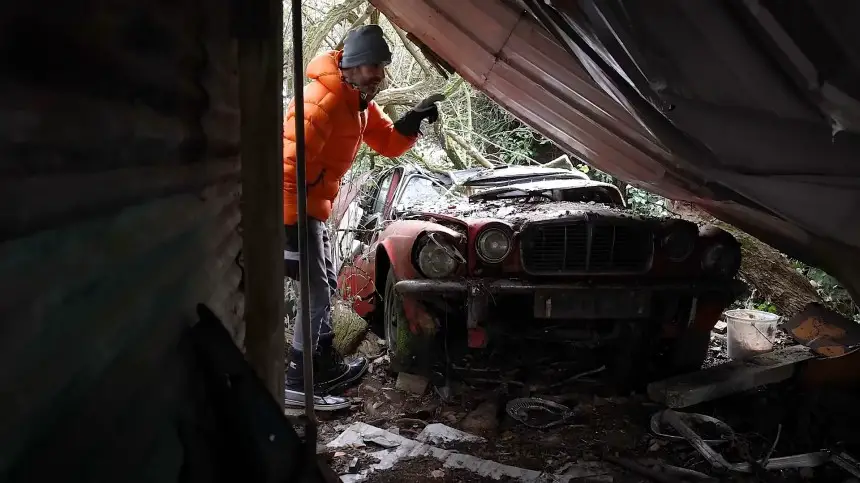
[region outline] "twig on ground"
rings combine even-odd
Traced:
[[[606,366],[604,365],[599,368],[587,371],[576,375],[549,386],[551,388],[556,388],[563,385],[580,380],[584,377],[599,373],[605,370]]]
[[[778,424],[776,436],[772,445],[770,449],[760,464],[764,467],[766,467],[768,462],[775,450],[780,439],[782,427],[782,425]]]

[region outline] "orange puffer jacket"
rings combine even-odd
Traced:
[[[313,81],[304,88],[304,116],[308,196],[308,216],[325,222],[331,214],[332,204],[338,193],[341,179],[353,162],[362,141],[379,154],[388,157],[398,157],[413,146],[418,137],[406,137],[395,130],[392,121],[375,102],[370,102],[365,110],[360,111],[359,92],[343,81],[339,66],[342,51],[332,51],[316,57],[310,62],[306,74]],[[296,148],[294,101],[290,101],[284,128],[283,162],[284,172],[284,223],[289,225],[297,222]]]

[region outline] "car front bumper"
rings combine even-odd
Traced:
[[[589,283],[581,282],[559,283],[539,283],[515,280],[485,279],[464,278],[459,280],[440,280],[426,279],[404,280],[396,283],[395,290],[403,295],[416,294],[438,294],[442,295],[473,294],[477,292],[493,294],[529,294],[541,291],[555,292],[601,290],[631,290],[655,292],[696,293],[734,291],[741,292],[744,288],[744,284],[738,280],[720,281],[639,282],[635,283],[601,282]]]

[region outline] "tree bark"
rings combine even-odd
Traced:
[[[731,233],[741,243],[742,261],[739,276],[755,290],[754,298],[769,301],[783,317],[789,318],[800,312],[810,303],[814,302],[824,304],[815,289],[803,275],[797,272],[785,256],[775,249],[740,230],[716,219],[687,203],[672,202],[672,210],[690,221],[715,225]]]
[[[447,140],[443,126],[443,120],[440,115],[440,119],[434,124],[434,130],[439,142],[452,165],[457,169],[466,169],[466,166],[454,148]]]
[[[341,300],[335,300],[332,305],[332,314],[333,330],[335,335],[334,342],[334,346],[338,353],[344,356],[354,353],[363,340],[368,330],[368,323],[356,313],[350,305]]]
[[[406,49],[419,65],[427,77],[432,77],[433,73],[430,66],[425,63],[425,60],[422,55],[401,30],[391,22],[392,27],[395,31]]]
[[[447,135],[458,144],[474,159],[481,165],[487,168],[494,168],[493,164],[476,149],[457,134],[450,131],[446,131]]]
[[[823,303],[814,288],[807,279],[797,272],[784,255],[771,247],[751,236],[734,228],[723,225],[722,227],[733,234],[741,243],[743,257],[740,275],[745,281],[755,288],[760,297],[770,301],[783,316],[791,317],[802,311],[808,304],[814,302]]]
[[[423,99],[427,92],[431,92],[438,91],[441,86],[441,82],[434,80],[425,80],[410,86],[398,88],[389,88],[382,91],[374,99],[379,105],[383,106],[391,104],[404,105],[412,107]]]

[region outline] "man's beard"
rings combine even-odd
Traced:
[[[365,87],[363,86],[359,88],[359,92],[360,92],[363,99],[367,102],[369,102],[374,99],[377,94],[378,94],[380,90],[380,86],[378,84],[372,87]]]

